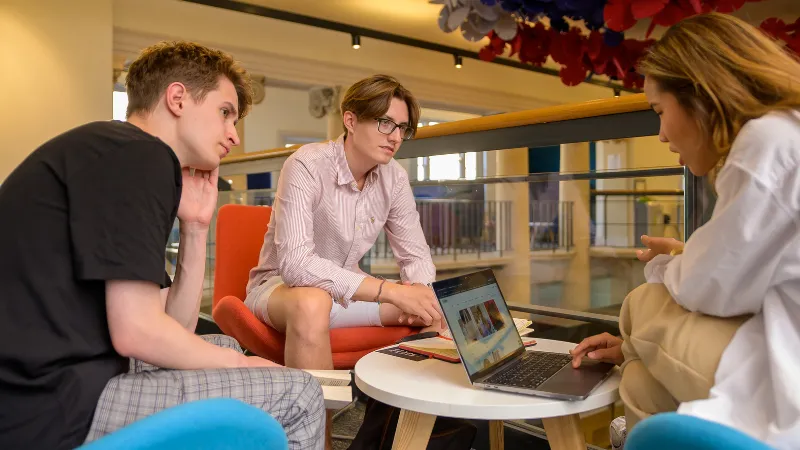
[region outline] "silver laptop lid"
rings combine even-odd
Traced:
[[[443,312],[464,366],[471,381],[475,381],[512,358],[524,352],[524,347],[491,268],[479,272],[434,282],[433,287]]]

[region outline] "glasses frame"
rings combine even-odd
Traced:
[[[396,123],[392,120],[388,118],[377,118],[373,119],[377,122],[377,128],[379,132],[386,135],[390,135],[399,127],[404,127],[406,131],[401,128],[402,133],[401,136],[402,140],[407,141],[413,138],[415,134],[415,130],[408,125],[401,125]],[[392,124],[392,129],[388,132],[381,131],[381,127],[384,122]]]

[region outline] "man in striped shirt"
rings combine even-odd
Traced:
[[[419,117],[419,105],[411,93],[392,77],[378,75],[356,82],[347,92],[342,103],[344,134],[335,141],[303,146],[287,160],[281,171],[271,219],[258,264],[251,272],[245,303],[259,319],[286,335],[285,362],[290,368],[329,369],[333,367],[329,328],[410,324],[442,328],[441,315],[436,298],[428,285],[435,279],[435,270],[419,219],[407,173],[393,158],[403,141],[413,137]],[[401,283],[391,283],[365,274],[358,267],[359,260],[374,244],[382,228],[385,232],[400,267]]]

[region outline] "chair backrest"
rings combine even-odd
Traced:
[[[246,294],[246,286],[249,279],[249,271],[257,265],[261,248],[267,231],[272,211],[271,207],[227,204],[221,207],[218,212],[216,226],[216,242],[214,284],[212,303],[212,308],[216,306],[217,302],[225,296],[233,295],[243,301]]]

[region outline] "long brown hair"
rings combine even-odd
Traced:
[[[657,43],[652,46],[639,65],[639,71],[656,83],[661,91],[673,94],[687,111],[695,116],[699,126],[721,158],[717,168],[710,173],[712,181],[724,161],[738,133],[748,121],[774,111],[800,108],[800,61],[764,33],[740,19],[726,14],[711,13],[688,18],[671,27]]]

